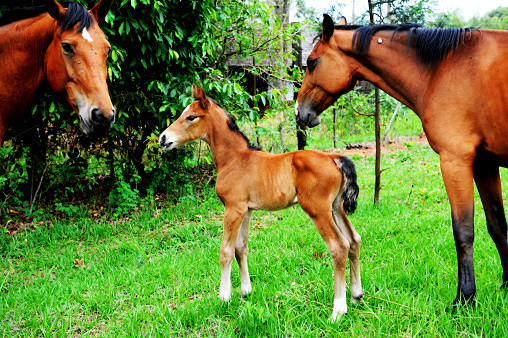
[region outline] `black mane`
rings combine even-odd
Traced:
[[[398,25],[387,25],[365,26],[356,28],[353,38],[353,49],[360,55],[367,55],[370,45],[370,40],[373,34],[379,31],[393,30],[392,39],[397,32],[408,32],[407,45],[408,51],[410,47],[410,39],[413,33],[416,39],[415,46],[417,61],[427,66],[436,66],[450,51],[453,52],[458,46],[460,42],[464,43],[466,32],[471,34],[472,28],[425,28],[418,24],[409,23]]]
[[[410,38],[414,35],[416,39],[415,42],[415,47],[417,62],[421,63],[426,66],[434,67],[438,65],[442,59],[451,51],[452,53],[458,46],[460,42],[464,44],[466,34],[469,33],[469,40],[471,37],[473,28],[426,28],[418,24],[410,23],[396,25],[376,25],[370,26],[348,25],[339,25],[334,28],[338,30],[354,30],[352,45],[353,51],[360,56],[366,56],[369,50],[372,36],[377,32],[382,31],[393,31],[392,39],[397,32],[408,32],[407,41],[408,52],[410,47]]]
[[[231,115],[226,112],[229,118],[228,123],[227,123],[230,130],[234,132],[236,132],[242,136],[247,142],[248,149],[253,150],[259,150],[263,149],[259,146],[256,146],[250,143],[249,139],[247,137],[239,128],[234,119]]]
[[[234,117],[224,110],[224,108],[213,99],[209,98],[207,98],[215,104],[221,109],[222,109],[224,113],[228,116],[228,120],[227,124],[230,130],[239,134],[244,138],[247,142],[248,149],[253,150],[259,150],[263,149],[259,146],[252,145],[247,137],[239,128],[235,121]]]
[[[77,29],[79,33],[85,28],[90,28],[93,22],[93,18],[86,8],[82,5],[74,2],[63,2],[61,5],[68,9],[60,24],[60,31],[66,31],[72,28],[79,22]],[[0,16],[0,27],[22,20],[32,18],[47,13],[46,6],[38,6],[36,7],[22,8],[11,10]]]

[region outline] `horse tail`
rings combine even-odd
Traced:
[[[347,157],[343,156],[340,156],[334,159],[338,169],[342,172],[344,183],[343,181],[342,195],[343,205],[344,211],[348,214],[352,214],[355,210],[357,206],[357,198],[359,194],[359,187],[357,183],[357,175],[354,163]]]

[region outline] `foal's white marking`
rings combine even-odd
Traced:
[[[87,27],[84,27],[82,33],[83,38],[90,42],[93,42],[93,40],[90,35],[86,28]]]
[[[339,320],[341,316],[342,315],[346,313],[347,313],[347,306],[345,294],[337,298],[334,299],[334,305],[332,315],[329,319],[330,320],[328,321],[333,323]]]
[[[299,116],[297,115],[299,115],[298,108],[298,101],[296,101],[295,106],[295,115]]]
[[[184,110],[181,115],[182,115],[190,109],[190,103]]]

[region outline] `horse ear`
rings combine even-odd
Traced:
[[[100,0],[90,11],[91,14],[96,18],[97,22],[104,20],[106,16],[110,9],[112,2],[112,0]]]
[[[65,15],[66,11],[66,9],[57,2],[54,0],[45,0],[45,5],[49,15],[53,18],[58,21]]]
[[[323,36],[325,40],[329,40],[333,34],[335,29],[333,20],[329,15],[325,14],[323,14],[323,21],[322,25],[323,31]]]
[[[204,90],[201,87],[194,85],[193,84],[192,89],[193,96],[195,100],[200,102],[201,109],[202,108],[206,110],[207,109],[209,105],[209,101]]]
[[[342,16],[338,24],[339,25],[347,25],[347,22],[345,17],[343,16]]]

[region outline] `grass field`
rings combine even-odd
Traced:
[[[254,293],[244,300],[240,296],[238,267],[234,261],[232,274],[233,288],[232,302],[224,303],[218,297],[222,207],[211,187],[205,189],[203,197],[188,196],[175,205],[148,203],[131,217],[115,222],[91,216],[82,208],[74,218],[58,221],[48,216],[49,221],[12,236],[0,235],[0,335],[5,336],[100,336],[113,337],[138,336],[289,337],[343,337],[507,337],[508,293],[500,290],[501,268],[497,252],[487,232],[481,204],[477,196],[476,214],[475,268],[478,290],[476,307],[464,306],[454,315],[447,312],[456,294],[457,270],[449,207],[440,174],[438,158],[427,145],[414,144],[408,149],[384,154],[381,199],[380,207],[373,207],[373,158],[353,154],[359,176],[360,194],[358,210],[350,218],[363,239],[361,265],[365,299],[359,306],[348,302],[349,313],[334,324],[326,323],[333,306],[333,293],[331,260],[325,244],[305,214],[297,207],[277,212],[255,212],[251,223],[249,265]],[[505,186],[508,180],[503,170]]]

